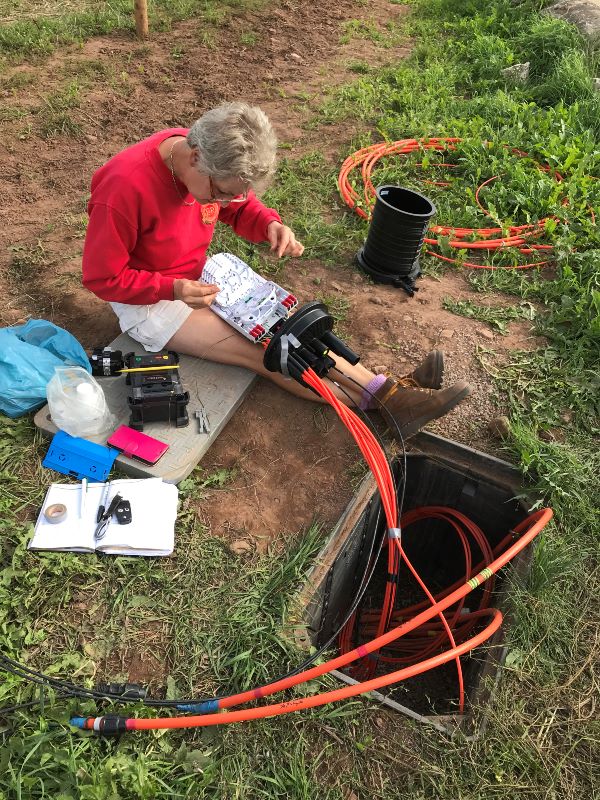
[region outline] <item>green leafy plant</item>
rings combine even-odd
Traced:
[[[514,320],[521,319],[533,320],[537,314],[535,308],[531,303],[524,301],[518,305],[508,306],[491,306],[479,305],[471,301],[455,301],[450,298],[444,298],[442,304],[445,309],[455,314],[482,321],[486,323],[493,329],[502,334],[508,333],[508,323]]]

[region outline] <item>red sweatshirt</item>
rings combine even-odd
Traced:
[[[88,208],[89,220],[83,252],[83,284],[103,300],[133,304],[152,304],[164,299],[173,300],[173,285],[176,278],[197,279],[201,274],[215,225],[202,223],[199,205],[185,206],[176,190],[170,170],[159,155],[158,144],[173,135],[187,135],[188,129],[176,128],[161,131],[117,154],[93,174]],[[281,221],[277,212],[264,206],[251,191],[246,202],[220,208],[219,220],[230,225],[237,234],[253,242],[266,241],[267,225],[274,220]],[[187,203],[193,200],[182,183],[177,183]]]

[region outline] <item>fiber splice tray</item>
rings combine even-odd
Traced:
[[[238,257],[228,253],[219,253],[209,259],[204,266],[201,278],[203,282],[219,286],[220,290],[211,306],[211,310],[226,321],[236,330],[251,341],[260,342],[274,333],[299,302],[294,296],[277,284],[262,277]]]
[[[53,437],[48,451],[43,461],[42,466],[79,479],[88,478],[94,481],[105,482],[119,451],[77,437],[73,437],[63,431],[58,431]]]

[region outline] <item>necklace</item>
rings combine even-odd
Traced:
[[[179,143],[180,139],[177,139],[172,145],[170,149],[168,159],[172,178],[174,186],[183,204],[184,205],[189,207],[195,205],[196,201],[195,199],[190,202],[186,201],[179,188],[176,177],[174,168],[173,159],[173,151],[175,146]]]

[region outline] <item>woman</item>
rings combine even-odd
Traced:
[[[166,129],[117,154],[93,175],[88,209],[89,221],[83,255],[83,282],[94,294],[110,302],[122,329],[150,351],[169,350],[253,370],[293,394],[317,402],[319,398],[299,384],[263,367],[263,350],[232,329],[209,308],[220,288],[199,281],[217,220],[230,225],[237,234],[252,242],[267,241],[277,256],[301,256],[304,248],[274,210],[263,205],[254,193],[263,190],[275,172],[276,138],[267,117],[259,108],[231,102],[206,113],[189,128]],[[398,425],[405,439],[431,420],[445,414],[471,392],[464,381],[440,391],[443,368],[442,354],[435,351],[409,376],[398,381],[375,375],[360,364],[353,366],[338,357],[336,377],[351,399],[336,386],[332,387],[341,400],[365,408],[385,406],[393,433]]]

